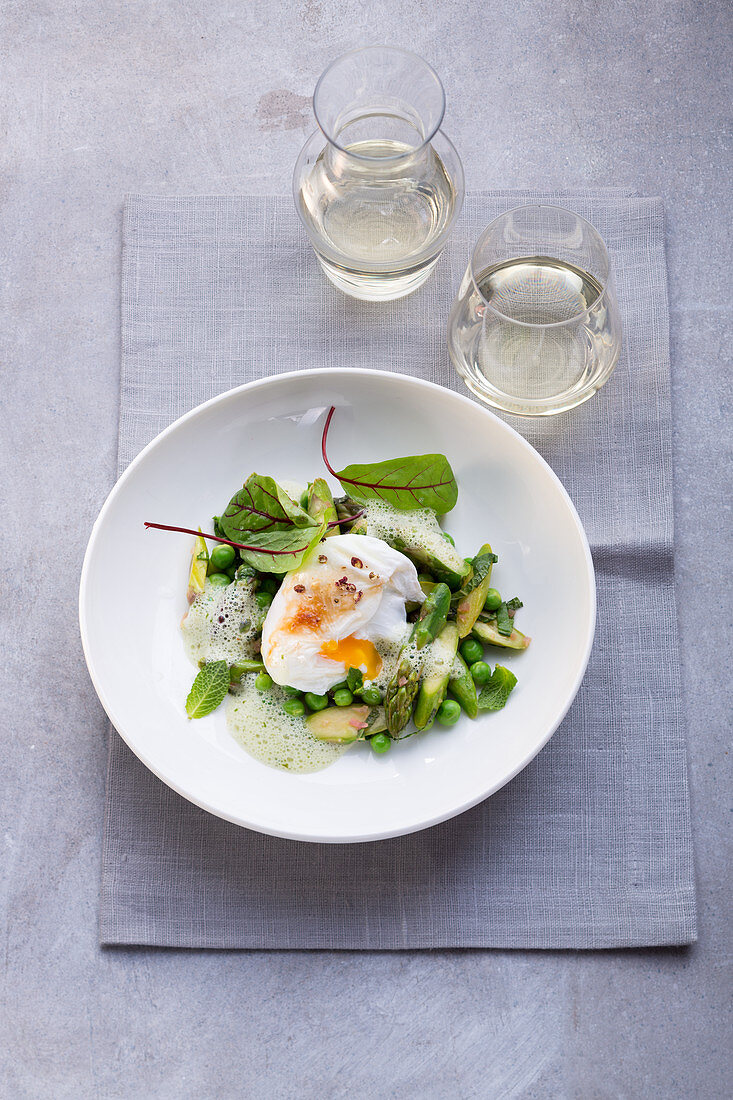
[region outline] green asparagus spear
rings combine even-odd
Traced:
[[[459,642],[458,627],[452,623],[445,626],[432,643],[427,654],[431,667],[430,674],[421,681],[414,714],[414,724],[418,730],[428,729],[433,723],[446,694]]]
[[[397,736],[410,720],[414,703],[419,687],[419,670],[409,661],[403,659],[395,676],[388,686],[385,694],[384,707],[388,733],[393,738]]]
[[[307,510],[309,515],[319,521],[324,518],[327,523],[339,519],[331,491],[325,480],[318,477],[313,483],[309,485],[308,494]],[[326,537],[338,533],[339,527],[327,528],[324,533]]]
[[[467,665],[459,653],[456,657],[449,681],[449,690],[470,718],[475,719],[478,713],[478,706],[476,685]]]
[[[488,644],[518,650],[524,650],[529,646],[531,639],[514,628],[509,636],[502,635],[497,628],[496,621],[483,622],[479,620],[473,625],[472,635],[484,644]]]
[[[436,584],[423,603],[419,618],[412,633],[412,639],[415,643],[417,648],[421,649],[439,634],[446,622],[448,613],[450,609],[451,593],[447,585],[441,582]]]
[[[388,733],[395,738],[408,723],[419,687],[419,671],[409,659],[403,658],[396,674],[387,688],[384,704]],[[450,591],[445,584],[437,584],[425,601],[421,613],[421,618],[414,625],[408,644],[414,643],[419,650],[433,640],[445,625],[450,603]]]

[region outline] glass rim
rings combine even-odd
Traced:
[[[329,63],[318,78],[312,97],[312,107],[317,124],[329,144],[347,156],[368,163],[396,163],[421,152],[432,140],[439,130],[444,118],[446,106],[445,91],[441,80],[434,68],[423,58],[413,51],[394,46],[372,45],[360,47],[347,51]],[[332,70],[346,59],[361,54],[367,54],[376,51],[384,51],[415,61],[427,70],[437,86],[440,96],[441,104],[436,124],[419,145],[414,146],[405,152],[386,157],[374,157],[354,152],[338,142],[335,136],[331,136],[321,120],[317,105],[318,94],[324,80]]]
[[[546,330],[558,328],[577,323],[591,311],[596,309],[605,299],[611,278],[611,265],[607,247],[599,232],[589,221],[568,208],[549,203],[528,203],[505,211],[492,220],[480,234],[472,250],[469,262],[469,269],[473,286],[487,309],[504,320],[525,328]],[[557,322],[526,322],[512,317],[492,305],[482,292],[477,281],[475,260],[477,251],[485,238],[498,222],[510,215],[528,210],[556,210],[574,217],[592,232],[600,244],[606,268],[601,291],[592,304],[571,317]],[[547,255],[548,260],[554,258]],[[518,255],[517,259],[524,258]]]

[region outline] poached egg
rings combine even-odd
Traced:
[[[407,601],[422,603],[424,598],[415,567],[407,557],[380,539],[365,535],[344,534],[331,536],[321,541],[301,568],[286,575],[268,611],[262,630],[261,656],[268,673],[277,684],[322,695],[344,679],[350,667],[361,669],[365,680],[375,679],[380,673],[382,661],[377,645],[389,646],[401,640],[405,631]]]

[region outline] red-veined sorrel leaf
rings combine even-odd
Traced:
[[[208,540],[229,545],[239,549],[242,557],[246,562],[258,570],[276,573],[284,573],[300,567],[310,551],[322,538],[327,526],[325,522],[318,525],[305,528],[292,527],[284,530],[260,532],[254,535],[251,543],[244,543],[182,527],[145,522],[144,526],[148,528],[190,534]]]
[[[322,452],[324,463],[331,474],[338,479],[351,496],[359,500],[375,499],[383,501],[400,510],[412,510],[420,508],[430,508],[439,514],[444,514],[455,506],[458,493],[456,481],[447,458],[440,454],[419,455],[366,464],[351,464],[339,472],[333,469],[328,460],[326,452],[326,443],[329,428],[335,409],[332,405],[328,413],[322,436]]]
[[[240,547],[241,557],[256,570],[277,573],[289,572],[300,567],[310,552],[320,541],[326,531],[326,523],[322,522],[319,526],[293,527],[289,529],[258,532],[254,541],[256,545],[245,548]]]
[[[269,532],[292,528],[318,527],[318,522],[314,519],[281,488],[273,478],[253,473],[238,492],[233,497],[219,520],[221,528],[226,536],[235,540],[252,532]]]

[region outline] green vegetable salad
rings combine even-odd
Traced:
[[[200,666],[185,704],[190,719],[205,717],[226,701],[244,747],[269,763],[302,771],[325,766],[351,743],[365,740],[378,756],[388,752],[396,741],[434,726],[453,727],[464,714],[470,719],[504,708],[518,681],[513,672],[490,658],[497,649],[517,655],[531,642],[514,624],[523,602],[517,597],[508,598],[492,584],[498,557],[488,542],[469,557],[463,558],[439,522],[457,503],[458,489],[449,462],[443,455],[430,454],[333,469],[325,453],[332,408],[323,429],[322,447],[325,466],[345,491],[335,499],[326,481],[318,476],[299,492],[253,472],[214,521],[212,533],[149,523],[150,527],[196,534],[188,587],[189,610],[183,624],[189,655]]]

